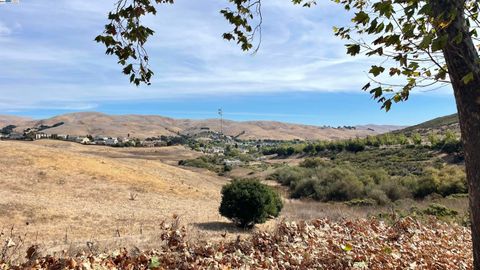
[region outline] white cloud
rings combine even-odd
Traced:
[[[11,29],[4,23],[0,21],[0,37],[3,36],[7,36],[11,34],[12,33],[12,29]]]
[[[22,26],[15,30],[15,35],[5,23],[0,22],[0,36],[8,34],[8,39],[0,39],[0,56],[7,65],[0,66],[0,110],[12,110],[20,108],[94,108],[99,102],[176,98],[189,95],[214,95],[220,93],[249,93],[295,91],[357,91],[368,80],[364,72],[377,60],[361,57],[354,58],[346,56],[343,43],[332,35],[332,25],[348,23],[348,17],[342,16],[338,7],[328,4],[310,9],[295,7],[283,0],[267,0],[264,5],[264,32],[261,50],[254,56],[244,53],[234,44],[222,40],[221,34],[231,28],[217,11],[228,4],[223,0],[202,1],[194,0],[178,0],[175,4],[161,7],[157,16],[146,20],[157,32],[148,45],[152,65],[155,72],[154,84],[150,87],[137,88],[130,85],[113,57],[104,55],[104,48],[92,41],[102,31],[107,12],[113,7],[114,1],[96,1],[70,0],[52,1],[32,0],[5,11],[0,9],[0,18]]]

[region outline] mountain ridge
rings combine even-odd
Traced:
[[[121,136],[132,136],[142,138],[166,135],[171,135],[195,133],[202,129],[207,129],[219,132],[221,124],[219,119],[179,119],[155,115],[126,114],[122,115],[112,115],[96,112],[79,112],[60,115],[45,119],[34,120],[20,117],[15,118],[0,116],[0,125],[12,124],[17,126],[17,131],[32,127],[51,126],[63,122],[60,126],[46,129],[42,131],[49,134],[92,135]],[[238,138],[242,139],[305,140],[321,140],[345,139],[389,132],[404,127],[391,125],[360,125],[356,127],[341,128],[325,127],[311,125],[290,123],[269,120],[265,121],[256,120],[242,121],[236,121],[225,119],[223,123],[223,130],[226,135],[235,136],[245,132]]]

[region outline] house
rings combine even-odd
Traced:
[[[228,159],[224,160],[224,164],[227,166],[239,166],[243,164],[243,162],[239,160],[235,159],[236,160],[226,160]]]
[[[117,138],[113,137],[111,137],[107,138],[105,141],[104,139],[105,145],[114,146],[112,145],[117,145],[119,142]]]
[[[155,141],[144,141],[140,144],[144,147],[155,147]]]
[[[119,143],[127,143],[131,140],[128,138],[120,137],[116,138],[118,139]]]
[[[38,132],[40,133],[35,133],[35,140],[50,138],[50,135],[47,134],[42,132]]]
[[[75,141],[75,142],[83,144],[90,144],[91,141],[90,140],[88,137],[77,137]]]

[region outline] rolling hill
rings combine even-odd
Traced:
[[[64,123],[56,127],[48,128],[42,131],[50,134],[91,135],[122,136],[126,137],[129,133],[132,136],[142,138],[163,135],[192,134],[206,128],[216,131],[220,131],[220,123],[218,119],[193,120],[187,119],[176,119],[153,115],[110,115],[93,112],[81,112],[61,115],[47,119],[20,122],[17,130],[21,131],[26,128],[45,126],[50,127],[60,123]],[[241,122],[224,120],[223,127],[225,135],[236,136],[242,134],[239,139],[260,139],[291,140],[295,139],[306,140],[313,140],[320,139],[324,140],[341,139],[384,133],[401,128],[397,126],[391,126],[371,125],[359,126],[354,129],[350,128],[337,128],[285,123],[272,121],[251,121]]]
[[[411,126],[404,129],[402,130],[407,131],[411,131],[421,129],[433,129],[445,127],[445,126],[458,125],[458,115],[456,114],[453,114],[441,117],[440,117],[421,123],[417,125]]]
[[[0,115],[0,128],[3,128],[4,126],[11,125],[19,125],[24,124],[30,121],[32,121],[32,119],[28,118],[15,116],[11,115]]]
[[[440,134],[444,134],[447,130],[452,131],[456,133],[460,133],[459,122],[457,114],[452,114],[446,116],[435,118],[431,120],[412,126],[406,128],[393,131],[393,133],[403,133],[407,135],[411,134],[416,132],[422,134],[427,134],[432,132]]]

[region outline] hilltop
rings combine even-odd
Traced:
[[[11,125],[21,125],[26,123],[27,122],[32,121],[32,119],[30,118],[16,116],[10,115],[0,115],[0,128],[3,128],[4,126]]]
[[[413,126],[411,126],[400,130],[394,131],[400,133],[410,133],[414,132],[425,133],[431,131],[441,132],[446,130],[450,130],[454,131],[459,132],[459,122],[457,114],[453,114],[445,116],[436,118]]]
[[[17,126],[17,132],[27,128],[43,126],[52,127],[41,130],[47,134],[94,135],[101,135],[125,137],[129,134],[134,137],[143,138],[164,135],[191,134],[207,129],[220,132],[220,121],[216,119],[195,120],[187,119],[176,119],[154,115],[111,115],[93,112],[83,112],[60,115],[47,119],[38,120],[12,119],[12,123]],[[369,125],[353,127],[344,127],[340,128],[295,124],[271,121],[247,121],[243,122],[223,120],[223,133],[230,136],[237,136],[241,139],[304,140],[327,140],[344,139],[384,133],[401,128],[397,126],[385,125]],[[2,125],[10,124],[5,116],[6,121]]]

